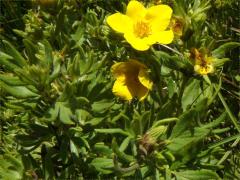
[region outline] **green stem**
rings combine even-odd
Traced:
[[[220,91],[219,90],[218,95],[221,101],[229,116],[234,125],[238,131],[239,132],[240,132],[240,128],[236,118],[234,116],[230,110],[227,104],[222,95]],[[216,89],[215,85],[214,88]]]
[[[209,145],[209,149],[211,149],[224,144],[234,140],[240,138],[240,134],[238,134],[233,136],[223,139],[225,140],[223,140],[218,142],[210,146]]]
[[[180,120],[178,118],[174,117],[170,118],[168,118],[157,121],[153,126],[154,127],[158,126],[158,125],[172,122]]]

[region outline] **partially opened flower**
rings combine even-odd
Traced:
[[[201,75],[205,75],[211,73],[215,72],[214,71],[214,69],[213,62],[214,58],[202,52],[200,52],[195,48],[194,47],[191,51],[191,57],[194,61],[194,71],[199,74]]]
[[[113,86],[112,90],[114,94],[124,100],[128,100],[129,101],[133,99],[135,97],[139,99],[140,101],[144,99],[148,94],[149,91],[152,87],[152,82],[149,78],[147,70],[147,67],[143,64],[136,60],[130,60],[126,62],[120,62],[115,64],[111,67],[111,71],[116,80]]]
[[[172,30],[166,30],[169,25],[171,16],[172,14],[172,10],[169,6],[165,5],[159,5],[153,6],[147,9],[139,2],[133,0],[129,2],[127,8],[126,15],[120,13],[116,13],[111,15],[107,18],[107,22],[111,28],[120,33],[124,33],[124,37],[131,46],[136,49],[142,51],[147,50],[153,44],[157,43],[164,44],[168,44],[172,42],[174,36]]]
[[[175,36],[180,37],[184,34],[183,33],[184,23],[185,23],[183,19],[179,17],[173,17],[170,24],[170,28],[171,28]]]
[[[205,62],[196,62],[196,65],[195,63],[194,68],[195,72],[201,75],[205,75],[211,73],[215,72],[214,71],[214,68],[212,63],[213,59],[212,57],[206,57],[204,61]]]

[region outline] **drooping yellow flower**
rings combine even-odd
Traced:
[[[119,62],[115,64],[111,67],[111,71],[116,80],[113,86],[112,91],[114,94],[124,100],[130,101],[131,100],[135,97],[137,97],[140,101],[144,99],[148,94],[149,90],[151,90],[153,84],[148,75],[147,68],[145,65],[136,60],[130,60],[126,62]]]
[[[166,30],[169,25],[171,16],[172,14],[172,10],[169,6],[165,5],[159,5],[153,6],[147,9],[138,1],[133,0],[129,2],[127,7],[126,14],[118,13],[111,15],[107,18],[107,22],[112,29],[120,33],[123,33],[125,38],[127,42],[131,44],[132,47],[138,50],[143,51],[149,49],[150,46],[156,43],[164,44],[168,44],[172,42],[174,36],[172,30]]]
[[[194,47],[191,51],[191,57],[194,61],[194,71],[199,74],[201,75],[205,75],[211,73],[215,72],[214,71],[213,60],[215,59],[212,57],[210,57],[205,54],[200,52],[195,48]]]

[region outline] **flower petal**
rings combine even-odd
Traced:
[[[148,7],[145,17],[148,20],[162,19],[162,20],[166,19],[170,19],[172,14],[172,8],[167,5],[155,5],[157,6],[153,6],[149,8]]]
[[[149,91],[146,87],[142,86],[139,86],[138,88],[138,92],[137,96],[140,101],[144,100],[147,96]]]
[[[122,71],[124,67],[124,63],[126,62],[117,62],[119,63],[114,63],[116,64],[112,65],[111,70],[112,73],[115,78],[117,78],[117,77],[122,75],[123,73],[123,71]]]
[[[150,42],[146,41],[149,39],[143,38],[142,39],[135,37],[136,36],[132,33],[126,33],[125,32],[124,37],[129,44],[135,49],[140,51],[144,51],[149,49],[151,44],[148,43]]]
[[[147,66],[144,64],[136,60],[132,59],[131,59],[127,62],[129,63],[133,66],[134,66],[139,69],[142,68],[147,69]]]
[[[138,78],[142,85],[144,85],[147,89],[151,90],[149,89],[152,89],[152,85],[153,85],[152,81],[150,80],[147,72],[146,69],[140,69],[138,76]]]
[[[146,97],[148,93],[148,89],[144,86],[141,83],[135,73],[135,77],[130,76],[126,76],[125,82],[129,91],[132,96],[132,97],[136,97],[140,100],[142,100]]]
[[[146,14],[146,10],[144,6],[139,2],[134,0],[130,1],[127,7],[126,15],[130,17],[131,19],[136,20],[144,18],[145,14]]]
[[[127,86],[125,82],[125,77],[124,76],[117,78],[117,79],[114,84],[113,87],[112,92],[117,96],[124,100],[126,100],[130,101],[133,97],[133,96],[130,92],[128,87]]]
[[[126,62],[121,62],[114,64],[111,68],[111,70],[116,79],[112,91],[114,94],[122,99],[130,101],[133,97],[137,97],[139,100],[143,100],[147,95],[149,90],[152,86],[152,82],[148,79],[147,68],[145,65],[138,61],[133,59],[130,60]]]
[[[116,63],[111,67],[111,71],[115,78],[119,78],[118,77],[123,75],[128,76],[137,76],[138,73],[140,68],[146,68],[145,65],[135,60],[130,60],[126,62],[120,62]]]
[[[161,44],[169,44],[173,41],[174,35],[172,30],[167,30],[169,31],[163,31],[159,32],[156,34],[155,34],[157,42]]]
[[[127,31],[129,31],[129,29],[131,29],[133,25],[132,26],[132,22],[131,19],[127,16],[120,13],[116,13],[107,17],[107,22],[110,27],[114,30],[118,32],[123,33]]]
[[[153,6],[148,9],[145,17],[151,24],[152,29],[153,33],[165,30],[168,26],[169,25],[172,13],[172,9],[169,6],[165,5],[156,5],[158,6]]]

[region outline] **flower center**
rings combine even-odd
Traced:
[[[149,24],[149,23],[142,21],[138,21],[134,26],[134,33],[137,37],[142,38],[146,37],[150,35],[151,35],[151,28]]]
[[[200,67],[203,69],[201,69],[203,73],[207,74],[207,73],[211,72],[213,67],[212,66],[211,64],[205,64],[207,65]]]

